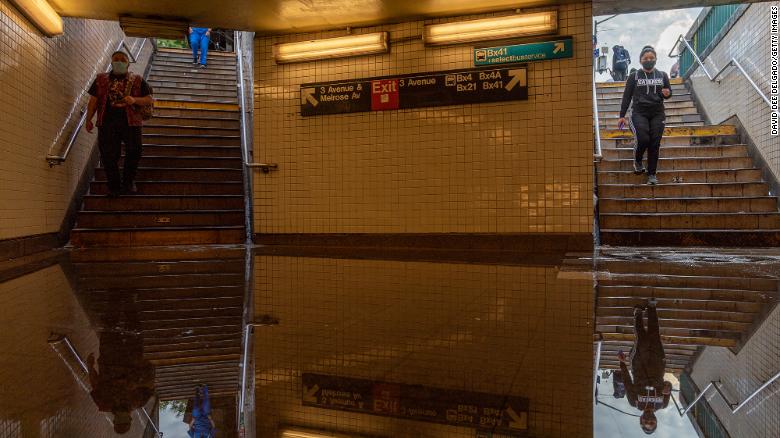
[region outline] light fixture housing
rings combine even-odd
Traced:
[[[40,30],[45,35],[51,37],[63,34],[63,24],[62,19],[59,15],[49,4],[46,0],[11,0],[18,10]]]
[[[558,15],[556,10],[512,15],[492,18],[427,25],[424,29],[423,36],[424,42],[429,45],[437,45],[454,44],[479,41],[507,39],[517,37],[549,34],[558,33]]]
[[[283,430],[281,434],[281,438],[351,438],[350,436],[346,435],[329,432],[319,431],[308,429],[299,428],[287,428]]]
[[[308,61],[365,55],[388,53],[388,37],[387,32],[372,33],[332,38],[289,43],[281,43],[273,46],[273,55],[276,62],[281,63],[303,62]]]

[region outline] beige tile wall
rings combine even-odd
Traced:
[[[472,67],[472,45],[426,48],[419,39],[425,20],[354,30],[358,33],[388,30],[393,41],[390,54],[276,66],[270,54],[274,43],[343,35],[343,31],[256,38],[255,45],[255,106],[254,145],[256,161],[279,163],[280,171],[268,174],[256,173],[254,183],[255,233],[333,233],[554,232],[588,233],[592,224],[591,6],[589,2],[559,6],[560,35],[574,35],[575,58],[529,64],[529,100],[301,118],[299,84]]]
[[[697,359],[693,368],[692,377],[701,390],[711,381],[720,379],[722,388],[733,403],[744,401],[749,395],[780,370],[780,306],[777,306],[737,355],[727,348],[719,347],[705,347],[701,354]],[[732,437],[751,438],[778,436],[780,432],[780,398],[778,394],[780,383],[776,381],[735,414],[715,392],[706,398],[721,422]]]
[[[705,113],[712,123],[719,124],[736,114],[743,126],[776,177],[780,179],[780,136],[770,136],[770,109],[745,78],[736,68],[732,67],[722,75],[720,83],[711,82],[700,68],[695,71],[691,77],[694,92]],[[770,5],[779,6],[779,1],[752,4],[715,48],[703,61],[712,76],[733,58],[737,59],[764,93],[769,97],[770,83]]]
[[[96,136],[83,132],[76,143],[67,162],[63,165],[50,169],[44,158],[72,109],[74,102],[87,87],[98,63],[101,69],[105,68],[105,61],[124,35],[116,22],[64,18],[64,35],[53,38],[45,38],[6,0],[0,0],[0,239],[4,239],[58,231]]]
[[[279,319],[279,325],[255,328],[255,404],[258,437],[277,437],[280,423],[375,437],[413,438],[474,438],[473,429],[301,406],[301,374],[306,372],[530,398],[530,436],[547,437],[590,437],[592,433],[592,332],[593,290],[590,280],[561,280],[555,267],[497,266],[396,261],[256,256],[254,275],[255,321],[267,314]]]

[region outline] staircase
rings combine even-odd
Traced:
[[[646,175],[635,175],[632,168],[634,139],[630,130],[617,130],[620,100],[623,92],[623,83],[597,84],[603,160],[597,164],[601,241],[603,245],[702,246],[780,246],[780,215],[777,198],[770,194],[770,187],[762,178],[761,169],[756,167],[733,125],[706,126],[684,84],[677,79],[673,83],[673,97],[666,103],[667,123],[661,146],[658,173],[659,185],[646,186]]]
[[[144,149],[136,181],[138,193],[115,199],[106,197],[108,190],[103,167],[97,167],[71,234],[71,244],[75,246],[121,246],[243,243],[245,239],[243,164],[241,153],[239,107],[237,103],[236,60],[233,53],[209,52],[209,68],[201,70],[191,65],[191,54],[188,50],[159,49],[153,59],[148,81],[155,91],[155,116],[144,124]]]
[[[646,304],[651,297],[657,301],[660,331],[667,359],[667,371],[675,373],[685,369],[702,346],[719,346],[737,350],[746,343],[753,331],[771,311],[780,296],[780,283],[778,258],[766,259],[750,254],[704,254],[675,250],[663,255],[650,251],[633,254],[622,248],[614,250],[602,249],[596,260],[596,332],[602,340],[601,368],[618,368],[617,354],[619,350],[630,352],[634,339],[633,306]],[[593,265],[587,256],[575,261],[567,261],[568,268],[582,269]]]
[[[240,364],[242,341],[242,322],[245,291],[245,264],[243,250],[226,249],[219,252],[199,252],[189,249],[185,251],[165,251],[157,250],[125,254],[118,260],[114,254],[92,250],[76,251],[71,256],[66,271],[82,306],[96,328],[102,326],[106,312],[117,311],[116,306],[124,304],[137,311],[144,348],[144,358],[155,366],[155,392],[161,400],[177,400],[191,398],[196,384],[208,384],[213,396],[236,397],[240,383]]]

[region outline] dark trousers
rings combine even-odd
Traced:
[[[665,114],[662,112],[647,115],[640,112],[634,111],[631,117],[632,127],[636,140],[635,155],[635,160],[641,163],[646,150],[648,163],[647,170],[648,175],[656,175],[660,146],[665,125]]]
[[[647,311],[647,328],[644,325],[642,312],[637,312],[635,316],[635,342],[634,349],[632,353],[632,368],[634,372],[634,379],[635,383],[655,382],[659,380],[663,383],[663,377],[665,370],[665,354],[661,340],[657,313],[655,307],[648,306]]]
[[[98,143],[101,156],[101,160],[107,176],[109,190],[113,192],[119,191],[123,187],[129,187],[134,180],[142,153],[142,128],[129,126],[119,123],[106,123],[98,129]],[[122,178],[120,179],[119,161],[121,156],[121,146],[123,142],[125,146],[125,158]]]

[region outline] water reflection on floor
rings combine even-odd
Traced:
[[[121,251],[74,250],[28,270],[0,273],[0,298],[5,305],[0,320],[0,437],[113,437],[117,411],[132,410],[128,437],[153,436],[144,412],[156,418],[160,402],[166,409],[161,423],[179,428],[165,437],[178,437],[191,420],[196,386],[207,384],[218,437],[250,436],[267,437],[535,437],[644,436],[635,417],[640,413],[623,397],[614,398],[613,383],[618,351],[630,352],[634,342],[633,307],[656,299],[668,379],[674,382],[673,402],[680,399],[678,379],[700,387],[719,376],[735,399],[741,399],[780,364],[780,348],[765,339],[777,338],[780,316],[775,308],[780,274],[780,251],[686,251],[612,249],[563,257],[521,258],[505,254],[409,253],[344,253],[256,249],[250,255],[242,246]],[[745,436],[763,436],[753,425],[760,418],[775,418],[762,431],[777,427],[780,397],[775,390],[723,424]],[[683,437],[694,429],[672,404],[659,413],[658,435]],[[594,406],[594,355],[600,354],[598,404]],[[722,370],[696,359],[717,357]],[[718,400],[710,400],[713,410],[724,417]],[[90,353],[95,357],[95,372],[87,371]]]

